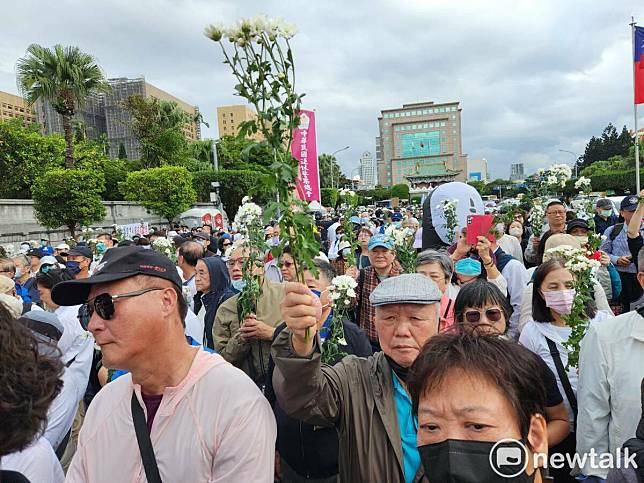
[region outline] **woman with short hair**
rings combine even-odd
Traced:
[[[548,433],[545,414],[546,394],[537,360],[529,351],[515,343],[493,335],[482,335],[475,332],[463,331],[458,333],[442,334],[430,338],[411,367],[407,382],[418,424],[417,443],[422,463],[429,481],[434,482],[457,481],[461,483],[492,481],[544,481],[541,469],[548,452]],[[502,459],[497,442],[511,438],[513,443],[502,444],[502,448],[511,448],[517,464],[494,464]]]

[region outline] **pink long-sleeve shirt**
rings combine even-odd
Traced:
[[[162,400],[153,422],[150,435],[162,481],[166,482],[272,482],[274,478],[274,467],[276,424],[270,405],[253,382],[241,371],[227,362],[220,356],[196,349],[196,354],[188,374],[178,386],[165,388]],[[147,482],[140,455],[131,414],[131,402],[132,390],[136,393],[142,408],[146,411],[141,396],[141,386],[133,384],[131,374],[126,374],[103,388],[94,399],[88,411],[79,436],[78,447],[65,481],[70,482],[113,483],[118,482]]]

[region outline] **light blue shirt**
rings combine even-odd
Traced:
[[[394,398],[402,444],[405,482],[412,483],[421,463],[420,456],[417,447],[417,419],[412,412],[412,403],[409,395],[398,379],[398,378],[392,370],[392,376],[394,387]]]

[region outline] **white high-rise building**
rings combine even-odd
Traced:
[[[372,189],[376,187],[377,181],[377,169],[375,160],[371,152],[365,151],[362,155],[360,159],[360,168],[361,188],[366,189]]]

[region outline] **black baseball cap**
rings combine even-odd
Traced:
[[[77,245],[76,246],[70,249],[67,253],[68,256],[82,256],[91,260],[93,259],[93,255],[92,251],[89,247],[80,245],[81,246]]]
[[[30,249],[26,254],[27,257],[34,257],[41,258],[45,256],[44,252],[39,248],[32,248],[34,249]]]
[[[590,228],[586,220],[580,219],[574,219],[567,223],[566,233],[570,233],[573,229],[577,228],[581,228],[587,230],[589,232]]]
[[[638,196],[632,195],[630,195],[623,198],[620,204],[620,211],[635,211],[637,208],[639,200]]]
[[[60,282],[53,287],[51,296],[55,303],[62,306],[79,305],[87,301],[92,285],[112,282],[128,278],[137,275],[144,275],[156,277],[171,281],[181,290],[182,282],[175,266],[166,256],[153,250],[147,250],[137,246],[129,246],[109,249],[104,256],[101,263],[97,266],[92,276],[88,278]]]

